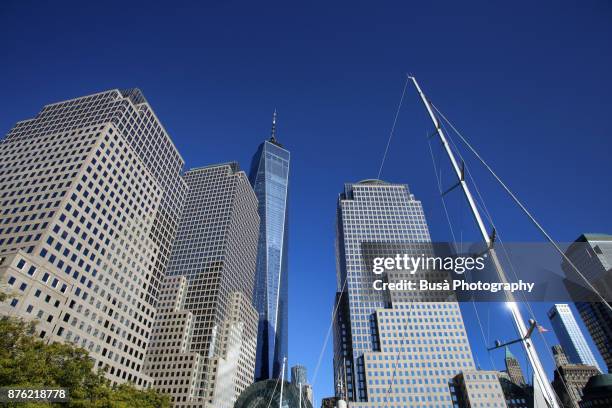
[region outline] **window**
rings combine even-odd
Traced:
[[[17,268],[22,269],[25,265],[25,260],[21,259],[20,259],[17,264]]]
[[[17,303],[18,305],[18,300],[16,299],[12,299],[10,304],[12,308],[13,307],[16,307]]]

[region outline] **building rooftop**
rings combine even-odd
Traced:
[[[587,233],[580,235],[580,237],[575,241],[577,242],[598,241],[612,241],[612,235],[601,233]]]

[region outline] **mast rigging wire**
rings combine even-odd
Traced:
[[[455,151],[458,155],[464,164],[466,172],[477,194],[476,204],[482,208],[488,221],[497,232],[497,240],[502,248],[505,257],[510,266],[512,273],[517,281],[519,280],[516,270],[500,234],[487,207],[484,199],[477,184],[458,147],[455,143],[449,132],[446,131],[447,137]],[[535,314],[525,294],[521,292],[518,296],[522,296],[523,300],[527,307],[532,320],[537,321]],[[545,344],[547,352],[550,358],[554,360],[550,346],[542,332],[538,329],[538,333]],[[435,109],[452,128],[455,133],[459,132],[432,103]],[[560,379],[567,393],[570,393],[569,389],[563,377],[559,376]],[[558,369],[555,364],[555,371],[559,370]],[[553,388],[553,392],[556,396],[556,392]],[[441,125],[445,128],[444,124]]]
[[[438,168],[436,164],[433,151],[430,140],[428,140],[428,143],[433,166],[439,192],[445,214],[449,227],[453,241],[453,246],[455,247],[455,251],[459,252],[453,226],[452,225],[443,194],[442,185],[441,166],[439,166],[440,170],[439,177],[438,174]],[[482,337],[483,343],[486,350],[488,346],[486,341],[483,328],[474,300],[472,298],[472,303],[477,319]],[[492,366],[496,371],[496,366],[492,358],[489,350],[487,350],[488,359]],[[477,364],[480,365],[479,360],[476,353]]]
[[[431,105],[436,112],[443,118],[459,137],[462,141],[481,163],[491,174],[498,182],[512,199],[539,230],[562,257],[578,274],[581,277],[591,290],[593,290],[610,311],[612,311],[612,307],[599,292],[579,270],[576,266],[561,249],[556,242],[540,224],[531,213],[489,165],[455,127],[434,104],[430,102]]]
[[[329,340],[341,298],[343,296],[348,278],[348,274],[344,280],[342,289],[334,308],[331,321],[321,350],[313,376],[313,386],[316,382],[318,373],[327,344]],[[397,108],[395,114],[391,129],[381,163],[378,171],[377,178],[378,180],[380,178],[392,138],[394,134],[397,122],[403,103],[409,80],[408,76],[404,84],[400,100]],[[343,367],[344,371],[347,367]],[[346,388],[347,384],[344,385]]]
[[[380,179],[382,172],[383,167],[386,159],[391,140],[394,134],[398,118],[403,102],[409,80],[408,76],[405,82],[399,104],[396,111],[391,129],[386,146],[381,163],[377,176],[377,179]]]

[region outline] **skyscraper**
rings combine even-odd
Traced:
[[[151,379],[141,371],[156,309],[159,288],[180,213],[185,186],[179,175],[184,162],[140,91],[117,89],[47,105],[34,118],[17,123],[0,144],[0,278],[18,295],[0,306],[0,313],[38,320],[37,334],[46,341],[68,341],[88,350],[97,368],[102,368],[113,383],[131,381],[140,386],[147,386]]]
[[[566,254],[572,262],[600,292],[608,294],[612,293],[612,235],[602,234],[583,234],[567,249]],[[579,301],[575,304],[595,344],[606,363],[608,371],[612,373],[612,312],[604,302],[589,302]],[[562,266],[568,275],[573,276],[574,272],[572,267],[564,260]]]
[[[308,382],[307,374],[307,370],[305,366],[301,365],[296,365],[291,368],[291,383],[296,386],[308,401],[312,404],[314,403],[313,398],[313,391],[312,387]]]
[[[551,347],[556,368],[557,367],[559,367],[563,365],[567,365],[570,364],[569,360],[563,349],[561,345],[558,344]]]
[[[505,361],[506,371],[512,382],[517,385],[522,386],[526,384],[521,367],[518,360],[516,358],[512,353],[508,347],[505,347]]]
[[[583,389],[583,393],[582,398],[579,404],[579,408],[595,408],[608,407],[612,406],[612,374],[602,374],[590,377],[587,383]]]
[[[189,188],[168,268],[168,274],[164,286],[164,302],[155,322],[146,369],[153,379],[155,388],[170,394],[176,407],[201,406],[215,408],[232,407],[238,396],[254,379],[257,321],[257,313],[252,304],[259,226],[256,197],[245,173],[239,170],[236,162],[192,169],[183,176]]]
[[[492,371],[466,370],[456,375],[453,380],[453,386],[457,399],[457,403],[456,407],[462,408],[481,407],[491,407],[506,408],[504,393],[496,372]]]
[[[408,406],[453,407],[449,385],[458,373],[475,368],[458,304],[454,301],[426,301],[427,294],[417,294],[412,298],[372,290],[372,268],[364,259],[368,243],[381,243],[402,251],[407,247],[426,252],[431,245],[428,229],[421,203],[414,198],[406,185],[389,183],[378,180],[367,180],[346,185],[338,200],[337,215],[337,280],[339,305],[334,323],[334,379],[338,396],[348,398],[351,407],[399,407]]]
[[[498,371],[497,374],[506,402],[507,408],[533,408],[534,402],[533,387],[526,385],[519,385],[514,382],[506,371]]]
[[[553,329],[558,339],[570,362],[574,364],[581,364],[593,366],[599,369],[597,362],[586,341],[583,334],[578,325],[568,304],[555,304],[548,313]]]
[[[252,160],[250,175],[250,181],[255,191],[259,204],[260,225],[256,274],[254,294],[256,308],[259,314],[256,371],[256,379],[261,380],[280,376],[283,358],[287,357],[288,349],[288,272],[287,268],[288,232],[288,185],[290,154],[276,139],[276,111],[273,120],[271,137],[260,145]]]
[[[292,367],[291,368],[291,382],[294,384],[301,384],[303,385],[308,383],[307,378],[307,372],[306,367],[305,367],[301,365],[296,365]]]
[[[580,403],[583,395],[583,391],[590,378],[597,376],[601,374],[599,370],[591,365],[577,364],[569,364],[558,367],[555,371],[552,385],[555,392],[564,408],[580,408]]]

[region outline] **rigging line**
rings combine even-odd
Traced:
[[[457,242],[452,224],[442,192],[442,187],[441,174],[438,178],[438,172],[433,151],[430,140],[428,140],[428,144],[429,148],[435,175],[438,187],[445,214],[449,227],[453,240],[453,245],[456,251],[458,252]],[[488,348],[488,344],[485,339],[484,332],[476,307],[474,300],[472,298],[472,303],[474,310],[476,314],[482,337],[485,348],[486,350]],[[496,370],[496,366],[491,356],[491,352],[487,350],[488,358],[490,363],[492,367]],[[476,353],[477,364],[479,365],[478,358]],[[440,167],[440,171],[441,172],[441,165]]]
[[[453,241],[453,244],[455,248],[455,251],[459,251],[458,250],[456,243],[457,242],[448,211],[444,197],[441,196],[441,199],[446,218],[449,225],[449,227]],[[440,178],[438,176],[438,171],[436,167],[432,146],[430,140],[428,143],[434,169],[434,173],[436,177],[437,184],[440,195],[442,192],[442,188]]]
[[[512,261],[509,253],[500,233],[497,229],[496,225],[489,211],[483,196],[469,168],[466,165],[466,171],[475,190],[477,194],[477,202],[482,208],[486,217],[493,228],[495,228],[497,232],[497,239],[506,259],[510,266],[510,269],[516,281],[520,280],[519,279],[516,269]],[[518,296],[523,298],[523,302],[527,307],[532,320],[537,321],[535,313],[531,307],[531,305],[524,293],[520,292]],[[550,346],[541,332],[538,329],[538,332],[545,344],[548,356],[554,361],[554,357],[551,351]],[[567,392],[569,393],[569,389],[563,377],[560,377],[562,383]],[[451,137],[450,140],[456,150],[458,149]],[[529,366],[525,367],[528,371]],[[555,390],[552,391],[557,395]]]
[[[563,258],[578,274],[584,281],[590,289],[594,291],[611,312],[612,310],[612,305],[605,300],[605,299],[580,271],[576,266],[561,249],[556,242],[547,232],[529,211],[525,206],[487,163],[474,148],[453,125],[438,109],[432,102],[433,107],[457,134],[463,142],[493,176],[513,200],[521,209]]]
[[[324,353],[328,343],[336,316],[340,301],[346,287],[346,284],[348,280],[348,273],[344,280],[343,286],[338,299],[335,305],[330,324],[317,362],[313,377],[313,385],[315,384]],[[378,173],[377,179],[379,179],[385,162],[392,137],[393,136],[406,91],[409,80],[407,76],[403,89],[399,104],[395,114],[394,119],[385,150]]]
[[[468,166],[466,164],[465,168],[471,183],[473,186],[477,194],[477,203],[483,210],[491,226],[497,230],[497,228],[490,212],[487,207],[483,196]],[[501,247],[505,257],[510,266],[511,273],[518,282],[519,278],[508,251],[502,239],[501,235],[498,230],[497,235],[497,239]],[[521,292],[518,296],[522,296],[523,300],[527,307],[532,320],[537,321],[535,314],[525,294]],[[547,352],[550,358],[554,360],[551,349],[543,334],[538,330],[539,334],[546,346]],[[458,148],[451,137],[448,138],[462,160],[464,160]],[[563,384],[565,389],[569,394],[569,389],[564,379],[560,376],[561,381]],[[553,388],[553,391],[556,396],[556,392]],[[555,372],[559,369],[555,368]],[[452,129],[457,132],[455,128]],[[444,116],[441,112],[440,115]]]
[[[397,371],[399,364],[399,356],[401,351],[401,346],[397,351],[395,362],[394,360],[393,374],[390,382],[384,397],[384,402],[386,402],[393,388],[394,382],[397,375]],[[435,176],[439,192],[442,193],[441,178],[441,173],[439,177],[431,142],[428,139],[428,144],[432,161]],[[444,209],[449,226],[450,231],[453,238],[453,243],[456,248],[456,241],[452,225],[443,196],[442,198],[441,196]],[[407,318],[411,316],[413,310],[414,300],[410,301],[410,307],[408,311]],[[403,335],[407,334],[408,324],[407,319],[404,325]],[[403,336],[400,342],[400,346],[404,345],[406,340],[406,336]]]
[[[397,369],[399,365],[399,359],[401,348],[402,347],[398,347],[398,349],[394,363],[394,369],[392,377],[390,381],[389,386],[385,394],[383,402],[387,403],[387,399],[391,393],[393,385],[395,381],[396,377]],[[410,304],[410,308],[408,309],[408,313],[406,317],[406,322],[404,325],[404,335],[400,341],[400,346],[404,346],[405,342],[408,325],[408,320],[412,313],[413,308],[414,300],[411,300]]]
[[[493,228],[496,228],[491,215],[486,206],[485,201],[469,168],[465,163],[465,161],[458,147],[450,135],[450,132],[446,131],[448,140],[464,164],[464,167],[472,184],[476,190],[478,199],[476,200],[476,204],[483,209],[488,220]],[[516,279],[519,280],[515,269],[510,259],[508,252],[499,235],[497,236],[507,259],[510,263],[511,269]],[[525,295],[521,293],[523,297],[523,302],[526,303],[531,312],[531,316],[535,321],[536,318]],[[552,353],[545,339],[543,338],[546,345],[548,354],[552,357]],[[569,390],[562,377],[561,379],[565,389]],[[458,130],[449,123],[449,124],[457,134]],[[448,121],[440,111],[437,112],[448,122]],[[446,130],[443,121],[442,123],[442,127]],[[557,395],[555,390],[553,389],[553,394]],[[518,335],[521,336],[521,333],[517,330]],[[541,332],[540,336],[544,336]]]
[[[275,386],[271,394],[269,402],[267,406],[267,408],[270,408],[272,401],[274,397],[274,394],[277,388],[280,378],[279,376],[276,382],[275,381]],[[282,400],[281,403],[282,405]]]
[[[519,280],[516,270],[504,243],[500,235],[498,233],[497,237],[501,247],[508,262],[511,270],[516,280]],[[532,319],[537,322],[536,316],[525,294],[521,292],[519,295],[523,297],[523,302],[526,306]],[[544,343],[545,344],[548,356],[554,361],[554,357],[550,345],[541,331],[537,329],[539,335]],[[567,393],[571,394],[568,386],[564,378],[560,375],[559,377]],[[558,368],[555,362],[555,370],[553,371],[558,371]],[[556,392],[553,387],[553,392],[558,396]],[[493,225],[492,219],[491,221],[492,225]],[[527,370],[529,367],[527,365]]]
[[[507,249],[499,232],[487,207],[483,196],[468,166],[465,164],[465,168],[472,185],[473,185],[477,194],[477,204],[483,209],[486,216],[492,227],[496,229],[497,233],[497,239],[501,247],[505,257],[510,266],[510,269],[516,281],[520,280],[519,279],[518,275]],[[533,320],[537,322],[537,319],[529,301],[524,293],[520,292],[518,296],[523,298],[523,302],[527,307],[530,315]],[[546,353],[554,362],[554,358],[550,346],[542,332],[538,331],[539,334],[546,347]],[[449,135],[449,139],[454,148],[463,162],[465,162],[458,148],[453,139]],[[559,377],[567,393],[570,393],[569,388],[563,376],[559,375]],[[449,122],[449,124],[460,137],[465,140],[455,127]],[[434,105],[434,109],[448,122],[442,113],[437,110]],[[553,393],[558,397],[556,390],[552,389]],[[559,370],[555,363],[555,371]]]
[[[497,229],[490,213],[485,203],[485,201],[471,173],[467,169],[468,175],[480,201],[486,216],[492,227]],[[499,231],[497,233],[497,239],[506,259],[510,266],[510,269],[516,281],[520,280],[519,279],[518,275],[505,244]],[[536,316],[525,294],[520,292],[518,296],[523,298],[523,302],[527,307],[530,315],[533,320],[537,322]],[[545,344],[546,348],[546,352],[549,357],[554,360],[551,349],[542,332],[538,328],[538,333]],[[569,387],[562,376],[560,376],[561,381],[567,393],[570,393]],[[553,389],[553,393],[558,397],[556,390]],[[529,363],[526,367],[527,373],[529,369]],[[558,369],[555,364],[555,371],[559,370]]]
[[[487,340],[486,344],[490,344],[490,304],[488,304],[487,307]]]
[[[407,87],[409,80],[408,76],[405,82],[400,100],[394,118],[391,130],[388,139],[381,163],[380,167],[378,172],[377,179],[381,179],[380,178],[382,171],[387,155],[390,144],[394,133],[398,118],[403,102]]]
[[[492,360],[491,352],[488,348],[488,343],[486,340],[483,327],[474,299],[472,297],[471,301],[474,311],[476,315],[485,349],[487,349],[487,353],[489,361],[494,370],[497,370],[493,358]],[[453,236],[455,250],[458,251],[457,246],[456,240],[451,223],[448,213],[447,211],[446,214],[447,220]],[[460,152],[455,145],[451,137],[450,140],[458,154],[460,158],[464,164],[464,168],[468,167],[467,166]],[[439,191],[442,195],[442,191],[441,176],[438,180]],[[461,221],[460,225],[464,224],[463,223],[463,206],[460,207]],[[461,245],[463,248],[463,236],[461,233]],[[478,358],[476,353],[477,364],[479,365]],[[444,198],[441,194],[442,200],[444,204]],[[444,205],[444,208],[446,212],[446,205]],[[435,161],[433,164],[435,170]],[[430,153],[431,151],[431,142],[430,145]],[[433,153],[431,153],[432,157],[433,162]],[[444,126],[443,122],[442,124],[443,128]]]
[[[499,231],[497,233],[497,239],[506,259],[510,266],[510,269],[516,281],[520,280],[519,279],[518,275],[505,244]],[[486,205],[483,197],[472,175],[468,169],[468,175],[470,178],[472,184],[475,188],[478,198],[481,202],[486,216],[493,227],[496,228],[495,224],[489,211]],[[530,315],[533,320],[537,322],[536,316],[525,294],[521,292],[518,295],[523,297],[523,302],[527,307]],[[550,346],[542,332],[538,329],[538,333],[545,344],[548,356],[553,360],[554,360]],[[562,376],[560,376],[561,381],[567,393],[570,393],[569,388]],[[559,370],[558,369],[555,364],[555,371]],[[529,364],[525,369],[529,370]],[[556,392],[553,388],[553,391],[556,396]]]
[[[340,296],[339,296],[334,308],[331,321],[321,350],[318,359],[316,367],[313,376],[312,384],[315,385],[318,374],[319,369],[322,361],[323,355],[326,349],[336,317],[340,302],[345,290],[348,279],[348,273],[345,277],[342,288],[340,292]]]

